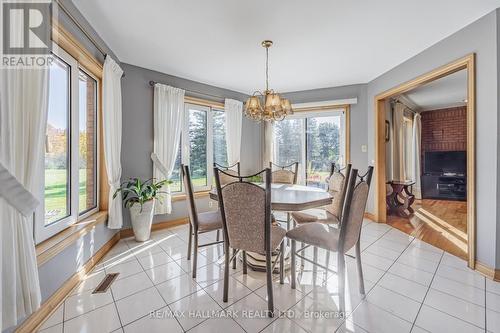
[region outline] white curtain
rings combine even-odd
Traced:
[[[226,130],[226,135],[227,155],[228,165],[232,165],[240,161],[241,146],[242,128],[242,115],[243,103],[239,101],[231,99],[225,99],[225,108]]]
[[[398,102],[394,104],[393,117],[393,122],[392,120],[393,127],[392,150],[392,176],[393,180],[405,180],[405,166],[404,159],[405,161],[404,150],[405,139],[404,134],[404,115],[405,105]]]
[[[274,157],[274,127],[272,122],[270,122],[266,121],[265,123],[264,121],[264,145],[263,150],[264,154],[263,159],[263,165],[264,169],[269,167],[269,163],[273,161]]]
[[[103,68],[103,136],[105,161],[109,187],[108,227],[111,229],[118,229],[122,227],[123,221],[120,195],[113,201],[113,195],[120,185],[121,175],[122,171],[121,166],[122,119],[121,79],[123,71],[117,63],[109,56],[107,56]]]
[[[49,73],[48,69],[36,68],[25,68],[23,69],[2,69],[1,74],[0,94],[1,98],[0,117],[0,161],[9,172],[27,190],[40,202],[42,193],[43,183],[38,171],[43,169],[43,157],[48,105],[48,81]],[[1,262],[1,290],[2,325],[4,329],[17,324],[19,320],[31,314],[39,308],[41,299],[38,272],[33,234],[33,214],[24,215],[0,197],[1,250],[3,254]]]
[[[422,132],[421,123],[421,115],[417,113],[414,117],[413,122],[412,148],[412,153],[413,169],[412,176],[415,183],[413,187],[413,193],[417,199],[421,199],[421,137],[421,130]]]
[[[154,149],[151,155],[153,162],[153,176],[157,182],[170,178],[174,169],[179,147],[184,111],[184,99],[185,91],[181,89],[161,84],[155,84],[154,91]],[[162,197],[162,203],[155,205],[155,214],[170,214],[172,210],[171,201],[170,186],[162,190],[168,193]]]

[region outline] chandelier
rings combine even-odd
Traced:
[[[269,40],[264,40],[261,44],[266,50],[266,88],[263,93],[256,91],[252,96],[248,98],[245,104],[245,116],[256,121],[281,121],[288,115],[292,114],[293,112],[290,101],[287,99],[282,97],[271,89],[269,89],[269,49],[273,44],[273,42]]]

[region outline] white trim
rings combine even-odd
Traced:
[[[70,175],[68,178],[70,191],[68,216],[45,227],[45,199],[43,199],[35,213],[34,225],[34,237],[37,244],[47,239],[71,225],[81,220],[98,211],[100,199],[98,187],[100,178],[99,168],[100,158],[100,124],[99,120],[100,84],[100,80],[90,73],[85,68],[80,66],[77,60],[53,42],[53,53],[65,62],[69,67],[69,92],[70,108],[68,116],[68,151],[69,156],[68,165]],[[79,199],[79,93],[79,75],[80,70],[96,81],[95,122],[96,148],[96,177],[95,184],[96,206],[83,214],[80,215]],[[45,168],[41,168],[39,175],[45,181]],[[40,190],[44,198],[44,193],[45,183],[43,180]]]
[[[317,102],[301,103],[292,104],[292,108],[311,108],[318,107],[331,106],[344,105],[348,105],[357,104],[359,98],[355,97],[353,98],[344,99],[330,100]]]

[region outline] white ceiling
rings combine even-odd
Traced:
[[[431,82],[421,87],[415,89],[405,94],[405,97],[411,101],[420,111],[433,110],[464,105],[465,105],[464,99],[467,99],[467,73],[465,69]]]
[[[258,0],[246,1],[224,0],[72,0],[122,62],[131,64],[245,93],[264,88],[264,73],[265,53],[259,42],[270,38],[276,43],[270,51],[270,85],[277,91],[293,91],[368,82],[392,68],[500,6],[500,0],[356,0]]]

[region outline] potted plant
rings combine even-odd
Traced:
[[[131,218],[132,226],[136,241],[143,242],[149,239],[154,212],[154,206],[157,199],[159,200],[159,193],[165,193],[159,190],[164,185],[172,183],[170,180],[164,180],[156,183],[153,178],[143,181],[137,178],[132,178],[128,181],[123,182],[113,195],[113,200],[121,191],[124,207],[129,209]]]

